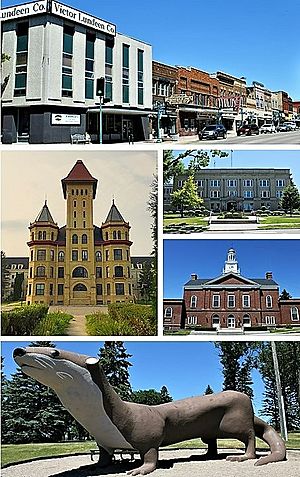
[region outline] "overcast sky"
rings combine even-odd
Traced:
[[[2,248],[8,256],[28,256],[28,248],[26,243],[29,238],[28,224],[34,221],[42,207],[46,198],[52,217],[60,227],[66,224],[66,202],[63,197],[61,185],[61,179],[67,176],[77,159],[82,159],[92,176],[98,179],[97,194],[94,203],[94,224],[99,226],[105,221],[114,197],[115,203],[123,217],[131,225],[130,238],[133,242],[131,249],[131,256],[149,255],[152,250],[151,230],[152,218],[148,209],[148,203],[151,186],[156,169],[156,152],[136,151],[99,151],[21,150],[3,151],[1,161],[2,225]]]

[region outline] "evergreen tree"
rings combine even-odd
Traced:
[[[152,183],[150,195],[148,204],[148,208],[151,214],[153,220],[152,227],[152,234],[153,244],[152,255],[154,259],[153,263],[151,266],[151,279],[150,286],[149,290],[152,303],[153,314],[156,326],[157,320],[157,274],[158,252],[158,179],[156,175]]]
[[[292,297],[286,289],[283,289],[283,290],[279,297],[280,300],[287,300],[291,298],[292,298]]]
[[[206,395],[213,394],[214,392],[210,385],[209,384],[206,388],[205,393],[204,391],[204,395]]]
[[[6,290],[9,284],[9,272],[6,268],[6,257],[5,252],[1,251],[1,298],[3,301],[5,294]]]
[[[4,443],[56,442],[63,439],[65,430],[65,413],[55,393],[51,390],[24,374],[18,369],[6,387],[2,397],[2,411],[4,418],[2,425],[2,439]]]
[[[100,362],[104,372],[110,383],[123,400],[130,400],[132,391],[129,379],[129,368],[131,364],[128,360],[132,355],[128,354],[123,342],[110,342],[106,341],[103,346],[99,351],[98,355],[100,358]]]
[[[203,201],[203,199],[199,197],[196,184],[195,185],[194,174],[190,174],[181,189],[175,190],[172,194],[172,206],[180,208],[181,216],[182,218],[184,215],[184,210],[189,208],[193,209],[198,207]]]
[[[154,263],[148,262],[150,261],[146,261],[143,263],[143,267],[139,280],[139,287],[141,291],[141,295],[146,303],[147,303],[151,300],[152,302],[154,294],[156,298],[156,289],[157,291],[156,283],[154,283],[154,279],[155,269]]]
[[[281,199],[280,204],[282,208],[287,213],[288,211],[292,217],[293,211],[295,209],[300,208],[300,194],[295,184],[292,183],[289,185],[283,190],[283,194]]]
[[[14,287],[12,299],[13,301],[17,301],[21,300],[22,296],[23,288],[24,276],[24,272],[20,273],[17,273],[16,276],[14,283]]]
[[[252,400],[253,396],[251,371],[255,364],[253,353],[257,349],[257,344],[253,342],[251,344],[244,342],[221,342],[216,344],[216,346],[219,350],[220,361],[223,367],[223,371],[222,372],[224,377],[223,386],[223,390],[234,390],[242,392],[248,395]]]
[[[160,394],[162,399],[162,403],[172,402],[173,400],[173,399],[169,393],[169,392],[166,386],[162,386],[161,391],[160,389]]]
[[[284,400],[288,430],[298,430],[300,426],[300,397],[299,390],[300,382],[299,378],[300,360],[300,342],[276,342],[276,347],[283,399]],[[279,427],[279,414],[277,392],[274,369],[272,351],[270,343],[265,343],[262,347],[259,356],[258,363],[258,367],[263,379],[265,386],[264,400],[261,414],[269,416],[272,424],[278,429]]]

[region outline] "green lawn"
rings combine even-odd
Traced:
[[[83,442],[76,442],[45,444],[33,444],[3,445],[2,448],[2,465],[13,463],[36,458],[70,454],[89,453],[90,449],[95,449],[97,446],[94,441],[85,441]],[[199,439],[192,439],[169,447],[182,448],[206,448],[207,446]],[[287,449],[300,449],[300,432],[298,433],[290,433],[288,442],[286,443]],[[223,439],[218,441],[218,446],[221,448],[238,448],[243,447],[243,444],[239,441],[233,439],[227,440]],[[261,439],[257,439],[257,447],[267,447]]]
[[[268,217],[260,218],[259,221],[260,224],[259,229],[267,230],[272,229],[298,228],[300,228],[300,216],[292,216],[294,217],[286,216],[283,217],[279,216],[270,216]]]
[[[90,449],[94,449],[98,447],[94,441],[85,441],[83,442],[52,443],[34,444],[3,445],[2,446],[1,457],[2,465],[15,462],[20,462],[29,459],[59,455],[82,453],[90,452]]]
[[[180,216],[176,215],[175,217],[175,215],[172,217],[164,218],[164,222],[163,220],[164,227],[171,224],[180,224],[195,225],[206,226],[207,224],[207,219],[205,219],[201,217],[185,217],[181,218]]]

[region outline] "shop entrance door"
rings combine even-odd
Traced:
[[[122,124],[122,140],[124,141],[128,141],[129,139],[129,135],[130,133],[133,134],[133,124],[131,119],[123,119]]]
[[[30,121],[29,111],[24,108],[21,108],[17,110],[17,114],[15,117],[16,126],[17,132],[17,142],[27,142],[29,141],[29,137]]]

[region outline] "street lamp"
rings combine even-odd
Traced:
[[[99,96],[100,105],[99,106],[99,143],[102,144],[103,133],[102,130],[103,129],[102,124],[102,107],[104,96],[105,83],[105,79],[106,78],[102,77],[96,80],[96,95]]]

